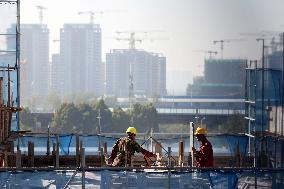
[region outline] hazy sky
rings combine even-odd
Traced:
[[[103,60],[105,59],[105,53],[114,48],[127,48],[129,44],[125,41],[117,41],[113,38],[118,37],[115,31],[120,30],[160,30],[165,31],[160,33],[148,33],[149,37],[154,38],[167,38],[167,40],[156,40],[152,41],[146,40],[137,44],[137,48],[142,48],[146,50],[161,53],[167,57],[167,69],[168,73],[167,82],[168,91],[178,93],[185,92],[185,87],[188,82],[191,82],[191,75],[202,75],[204,54],[194,50],[216,50],[220,52],[220,44],[213,45],[213,40],[230,39],[238,39],[245,38],[239,33],[250,32],[258,32],[266,30],[273,31],[279,31],[284,30],[284,0],[76,0],[21,0],[21,23],[38,23],[39,19],[37,5],[41,5],[47,8],[43,13],[44,17],[43,22],[49,26],[51,34],[51,40],[59,38],[59,29],[65,23],[89,23],[89,15],[78,15],[77,11],[122,10],[126,10],[126,12],[118,13],[108,13],[101,15],[95,15],[95,22],[101,25],[102,30]],[[247,41],[239,42],[232,42],[224,43],[224,58],[245,58],[254,59],[260,57],[261,45],[255,41],[255,37],[251,36]],[[51,48],[52,52],[57,52],[59,43],[51,43]]]

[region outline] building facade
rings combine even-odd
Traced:
[[[187,95],[200,96],[207,96],[210,98],[216,96],[222,96],[225,98],[231,98],[229,97],[238,98],[244,98],[245,90],[245,76],[246,59],[207,59],[205,61],[204,76],[201,78],[195,79],[193,84],[189,84],[187,88]]]
[[[55,93],[61,96],[62,96],[64,92],[63,90],[64,86],[63,87],[64,79],[63,81],[64,71],[64,67],[62,64],[61,58],[60,54],[53,54],[52,56],[52,60],[50,64],[49,82],[49,92],[51,93]]]
[[[22,104],[25,105],[28,99],[34,96],[43,97],[47,96],[48,92],[48,87],[49,49],[49,30],[46,25],[40,24],[21,24],[21,40],[20,45],[21,51],[20,55],[21,65],[20,69],[21,73],[20,78],[21,83],[20,84],[21,96],[20,96]]]
[[[166,94],[166,58],[157,54],[147,52],[142,50],[132,49],[116,49],[106,54],[106,95],[114,96],[119,97],[129,97],[131,91],[134,96],[157,97],[162,96]]]
[[[89,24],[64,24],[63,28],[60,31],[60,58],[61,64],[64,68],[62,77],[63,78],[59,79],[62,83],[64,95],[80,94],[85,93],[90,93],[96,96],[101,96],[104,92],[104,66],[101,60],[101,29],[99,25]]]

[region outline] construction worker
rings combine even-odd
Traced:
[[[107,164],[114,166],[122,167],[123,166],[131,166],[131,156],[133,156],[135,152],[139,153],[141,152],[144,156],[145,161],[147,157],[148,160],[150,156],[151,157],[156,157],[156,155],[142,148],[135,140],[135,138],[137,134],[137,130],[133,127],[129,127],[126,131],[127,136],[122,138],[118,139],[114,145],[110,156],[107,161]]]
[[[192,147],[193,155],[195,156],[196,160],[196,167],[213,167],[213,151],[211,143],[208,141],[205,135],[206,134],[206,130],[204,128],[198,127],[195,132],[195,134],[197,139],[200,143],[200,148],[198,152],[194,147]]]

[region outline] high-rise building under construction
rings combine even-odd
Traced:
[[[218,96],[229,97],[244,98],[245,90],[245,73],[246,59],[205,59],[204,78],[197,80],[195,79],[193,84],[189,84],[187,90],[187,95],[207,96],[210,97]]]

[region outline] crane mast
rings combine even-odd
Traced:
[[[224,44],[225,41],[223,40],[216,40],[212,42],[215,44],[220,43],[220,49],[221,55],[221,59],[223,59],[223,56]]]
[[[207,50],[193,50],[193,52],[198,52],[202,53],[209,54],[209,59],[212,59],[212,54],[216,55],[219,53],[217,51]]]
[[[223,59],[224,44],[226,42],[237,42],[246,41],[243,39],[228,39],[226,40],[223,39],[219,40],[215,40],[214,39],[213,44],[217,44],[220,43],[220,49],[221,59]]]
[[[78,15],[88,14],[89,15],[89,19],[91,20],[89,22],[92,26],[94,23],[94,15],[101,14],[101,15],[107,13],[114,13],[127,12],[124,10],[111,10],[99,11],[95,11],[91,10],[89,11],[80,11],[79,10]]]
[[[116,37],[116,40],[121,41],[119,40],[124,40],[129,42],[129,49],[135,49],[136,47],[136,42],[140,42],[140,43],[144,40],[152,40],[150,41],[157,40],[166,40],[163,38],[149,38],[145,37],[143,38],[139,37],[141,38],[136,37],[136,34],[139,33],[146,34],[156,32],[162,32],[164,31],[155,30],[152,30],[148,31],[119,31],[115,32],[119,35],[122,34],[129,34],[129,37]]]
[[[43,10],[48,9],[46,7],[39,5],[35,7],[39,10],[39,21],[42,26],[43,23]]]

